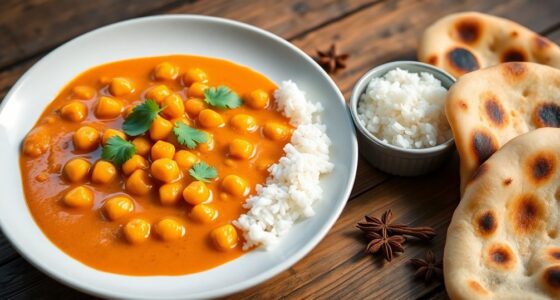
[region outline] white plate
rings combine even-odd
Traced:
[[[33,66],[13,87],[0,106],[0,157],[2,161],[0,172],[0,224],[6,236],[27,260],[52,277],[80,290],[103,297],[144,299],[153,298],[165,299],[218,297],[237,292],[260,283],[285,270],[302,258],[323,238],[341,213],[353,185],[357,164],[357,146],[354,128],[342,95],[332,80],[303,52],[277,36],[246,24],[210,17],[172,15],[136,19],[104,27],[81,36],[59,47]],[[321,102],[325,108],[322,118],[328,127],[327,133],[333,142],[331,149],[335,170],[323,178],[324,198],[315,205],[317,214],[312,218],[298,223],[273,251],[256,250],[226,264],[204,272],[181,276],[152,276],[140,277],[120,275],[97,271],[69,257],[48,240],[34,222],[23,197],[18,160],[22,139],[32,127],[46,106],[66,83],[82,72],[94,66],[112,61],[138,57],[166,55],[167,54],[194,54],[226,59],[250,67],[277,83],[291,78],[306,92],[310,100]]]

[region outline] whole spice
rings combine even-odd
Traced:
[[[443,265],[442,261],[436,262],[434,253],[430,250],[428,250],[425,255],[425,259],[421,259],[415,258],[410,260],[410,262],[417,270],[414,277],[420,278],[424,280],[424,282],[429,283],[435,279],[441,280],[443,276],[443,272],[442,271]]]
[[[365,216],[366,222],[358,223],[357,227],[361,230],[365,232],[372,232],[385,233],[388,235],[397,235],[410,236],[418,238],[422,240],[430,240],[434,238],[436,234],[434,230],[430,227],[414,227],[404,224],[396,224],[391,222],[393,215],[391,209],[390,209],[383,213],[381,219],[373,217]]]
[[[376,217],[365,216],[365,222],[357,223],[357,228],[361,230],[365,233],[366,238],[370,240],[366,248],[366,252],[374,254],[381,250],[386,260],[391,261],[395,253],[400,253],[404,252],[403,244],[406,240],[405,236],[409,236],[424,240],[430,240],[436,235],[434,231],[431,227],[414,227],[403,224],[392,224],[392,212],[390,209],[383,213],[381,219],[375,218]]]
[[[381,250],[384,256],[387,261],[391,261],[393,258],[395,253],[401,253],[405,251],[402,245],[406,240],[406,238],[400,235],[390,236],[379,234],[374,232],[366,233],[366,237],[371,240],[366,247],[366,251],[373,254]]]
[[[335,74],[338,70],[346,68],[346,64],[345,61],[349,58],[349,54],[338,54],[336,48],[335,44],[331,44],[329,50],[325,51],[317,50],[317,56],[313,59],[329,74]]]

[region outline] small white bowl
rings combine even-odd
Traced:
[[[397,68],[415,73],[425,72],[429,73],[442,82],[442,86],[448,90],[455,82],[455,78],[446,72],[428,64],[412,61],[398,61],[381,65],[371,70],[361,77],[356,84],[353,90],[350,102],[350,108],[352,117],[355,125],[358,130],[358,138],[360,153],[374,166],[387,173],[402,176],[415,176],[424,174],[438,167],[449,155],[454,149],[454,140],[452,138],[444,143],[432,147],[420,149],[406,149],[395,146],[382,141],[367,130],[363,124],[359,121],[357,109],[357,105],[360,98],[372,78],[384,76],[388,72]]]

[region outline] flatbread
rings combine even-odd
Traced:
[[[542,128],[517,137],[505,145],[481,166],[476,177],[466,190],[449,226],[444,253],[444,274],[446,288],[451,299],[541,299],[560,298],[560,128]]]
[[[445,112],[454,136],[456,145],[460,156],[461,170],[461,193],[463,190],[477,168],[497,150],[504,144],[516,136],[541,127],[560,127],[560,70],[546,66],[533,63],[507,63],[466,74],[462,77],[450,88],[446,101]]]
[[[418,59],[423,62],[429,63],[445,70],[457,78],[466,73],[505,62],[518,61],[534,62],[560,68],[560,47],[542,36],[510,20],[475,12],[464,12],[447,16],[437,21],[425,30],[418,49]]]

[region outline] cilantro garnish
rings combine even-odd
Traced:
[[[217,171],[214,167],[210,166],[203,162],[199,162],[199,163],[194,164],[192,168],[189,171],[189,173],[194,179],[205,182],[208,182],[218,176],[218,172]]]
[[[173,131],[179,143],[189,148],[189,149],[193,149],[200,143],[204,143],[208,141],[208,134],[203,131],[190,127],[182,122],[178,121],[173,129]]]
[[[113,162],[115,165],[119,166],[131,158],[136,152],[135,146],[131,143],[125,140],[119,136],[113,136],[109,138],[105,146],[103,146],[101,155],[102,159]]]
[[[239,107],[243,103],[240,97],[226,86],[220,86],[216,88],[212,86],[204,91],[205,98],[205,102],[215,107],[222,108],[227,108],[231,109]]]
[[[142,134],[149,130],[154,120],[162,109],[155,101],[148,99],[143,103],[136,106],[133,110],[126,118],[123,124],[123,129],[126,134],[130,136],[137,136]]]

